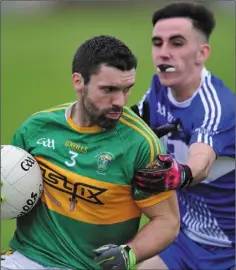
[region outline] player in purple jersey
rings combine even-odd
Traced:
[[[150,168],[137,171],[135,183],[140,189],[154,193],[172,189],[178,189],[178,196],[181,218],[181,230],[174,243],[158,255],[142,263],[138,269],[169,269],[173,270],[194,269],[210,269],[219,270],[232,269],[235,265],[235,144],[235,96],[224,83],[205,68],[205,63],[209,56],[211,50],[208,40],[215,25],[214,14],[203,5],[189,3],[175,3],[166,6],[154,13],[152,20],[153,24],[152,43],[152,56],[157,74],[153,76],[150,89],[146,93],[137,108],[141,117],[154,129],[163,125],[172,125],[172,132],[162,138],[168,150],[168,155],[159,155],[155,163]],[[145,114],[148,103],[150,111],[150,117]]]

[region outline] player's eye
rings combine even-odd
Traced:
[[[128,93],[129,92],[131,88],[125,88],[124,90],[123,88],[123,93]]]
[[[105,93],[110,93],[118,90],[116,89],[118,88],[112,87],[108,87],[104,88]]]
[[[176,48],[177,47],[183,46],[183,42],[179,41],[173,41],[172,45],[173,44]]]
[[[162,42],[153,42],[153,46],[156,47],[161,47],[162,46]]]
[[[113,88],[109,87],[110,88],[107,88],[106,87],[105,92],[110,93],[108,92],[113,92],[115,90]]]

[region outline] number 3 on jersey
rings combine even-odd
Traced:
[[[78,155],[79,154],[72,151],[69,151],[70,156],[71,154],[70,161],[65,161],[65,163],[68,167],[72,167],[76,165],[76,160],[75,159]]]

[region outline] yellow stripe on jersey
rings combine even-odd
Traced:
[[[34,113],[33,115],[40,113],[44,113],[56,111],[63,110],[64,110],[68,107],[56,107],[58,108],[53,108],[41,111]]]
[[[68,102],[54,106],[54,108],[59,107],[63,107],[68,106],[76,102],[74,101],[70,101],[72,102]]]
[[[39,163],[44,179],[44,192],[42,196],[42,201],[46,204],[49,209],[67,217],[91,224],[112,224],[140,217],[141,212],[131,196],[131,187],[128,185],[120,185],[101,181],[76,174],[49,162],[40,157],[35,157]]]
[[[125,106],[122,116],[123,116],[132,121],[132,123],[129,122],[123,119],[120,121],[122,122],[137,130],[139,132],[146,138],[149,143],[150,147],[150,162],[152,162],[156,157],[155,158],[155,153],[157,154],[161,153],[161,149],[158,138],[144,122],[129,108]],[[151,206],[156,204],[172,196],[173,196],[174,192],[172,191],[167,191],[169,192],[164,192],[157,195],[153,195],[145,199],[140,200],[136,200],[136,204],[137,204],[139,208],[143,208]],[[155,149],[154,147],[155,144]]]
[[[127,107],[125,107],[125,111],[126,109],[131,115],[132,113],[132,116],[128,114],[124,111],[123,115],[132,120],[138,124],[151,136],[153,140],[157,150],[157,154],[160,153],[161,153],[161,148],[159,144],[159,140],[152,130],[145,124],[146,123],[142,121],[131,109]]]
[[[65,103],[62,104],[58,105],[57,105],[45,110],[34,113],[33,115],[36,114],[43,112],[50,112],[59,110],[63,110],[65,109],[70,105],[74,103],[75,102],[69,102]]]
[[[150,162],[152,162],[153,161],[155,156],[154,147],[152,140],[150,138],[145,132],[135,125],[129,122],[122,117],[120,118],[120,122],[124,123],[125,125],[129,126],[134,129],[136,130],[145,137],[148,142],[150,146]]]

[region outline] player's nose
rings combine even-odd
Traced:
[[[159,47],[156,49],[154,49],[153,54],[154,58],[157,59],[166,59],[170,57],[171,53],[170,54],[170,49],[167,44],[163,44],[163,45]]]
[[[124,92],[122,91],[118,91],[114,93],[112,103],[113,106],[122,107],[125,105],[125,96],[126,96]]]

